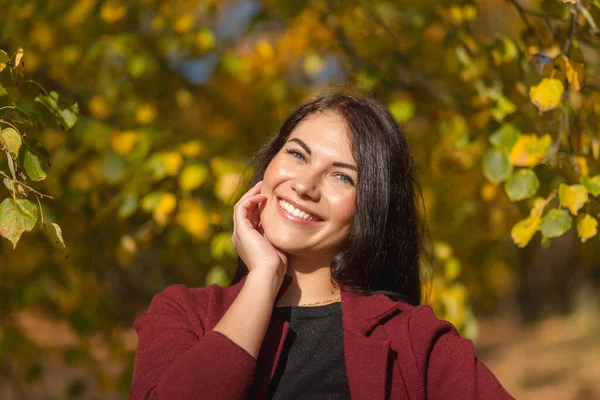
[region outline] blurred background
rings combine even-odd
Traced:
[[[318,95],[340,90],[375,96],[386,104],[405,131],[415,157],[434,248],[433,263],[424,260],[426,299],[440,318],[448,319],[475,343],[476,351],[514,397],[533,399],[600,399],[600,250],[597,224],[600,189],[600,0],[379,1],[185,0],[0,0],[0,175],[0,312],[0,399],[125,399],[128,395],[137,340],[132,321],[144,311],[154,295],[175,282],[197,287],[212,284],[228,285],[234,272],[235,251],[231,243],[232,207],[253,174],[244,164],[251,153],[276,131],[289,112]]]

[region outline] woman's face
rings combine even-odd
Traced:
[[[352,153],[349,133],[343,118],[331,112],[322,113],[318,112],[310,115],[296,126],[283,146],[267,167],[264,175],[261,193],[267,196],[266,204],[261,212],[261,225],[266,237],[275,247],[290,254],[302,257],[321,255],[333,257],[342,250],[342,243],[349,233],[355,210],[355,185],[358,178],[357,165]],[[298,211],[304,211],[307,215]]]

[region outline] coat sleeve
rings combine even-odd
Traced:
[[[410,314],[409,327],[412,345],[420,371],[425,380],[425,386],[428,399],[487,399],[495,400],[514,399],[508,393],[489,369],[475,356],[474,347],[472,341],[461,337],[454,326],[450,323],[436,318],[431,307],[422,305],[412,309]]]
[[[251,355],[220,332],[214,331],[205,332],[201,321],[193,311],[193,301],[188,289],[182,285],[173,285],[154,297],[146,313],[135,320],[134,326],[139,338],[135,359],[130,399],[135,400],[187,399],[208,398],[246,399],[256,374],[256,361]]]

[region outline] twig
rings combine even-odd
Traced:
[[[590,27],[594,34],[597,38],[600,38],[600,33],[596,24],[591,15],[585,6],[578,1],[575,6],[576,6],[577,10],[583,15]]]
[[[527,29],[532,36],[537,37],[536,34],[535,30],[529,21],[526,14],[527,14],[522,6],[515,0],[509,0],[514,6],[519,14],[521,19],[526,26]],[[530,12],[529,15],[531,15]]]
[[[49,195],[44,194],[39,192],[31,187],[17,180],[12,178],[2,171],[0,171],[0,174],[13,182],[21,186],[26,188],[40,196],[42,198],[48,198],[54,200],[55,198]]]

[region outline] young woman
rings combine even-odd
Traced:
[[[448,399],[512,399],[490,371],[475,357],[472,341],[460,337],[451,323],[436,319],[430,307],[421,304],[420,262],[426,229],[418,208],[413,163],[406,139],[386,108],[374,99],[335,94],[305,104],[289,116],[276,136],[252,157],[256,169],[253,185],[234,206],[234,228],[232,239],[239,256],[237,273],[230,287],[209,286],[196,289],[174,284],[155,296],[146,314],[134,321],[139,338],[130,399]]]

